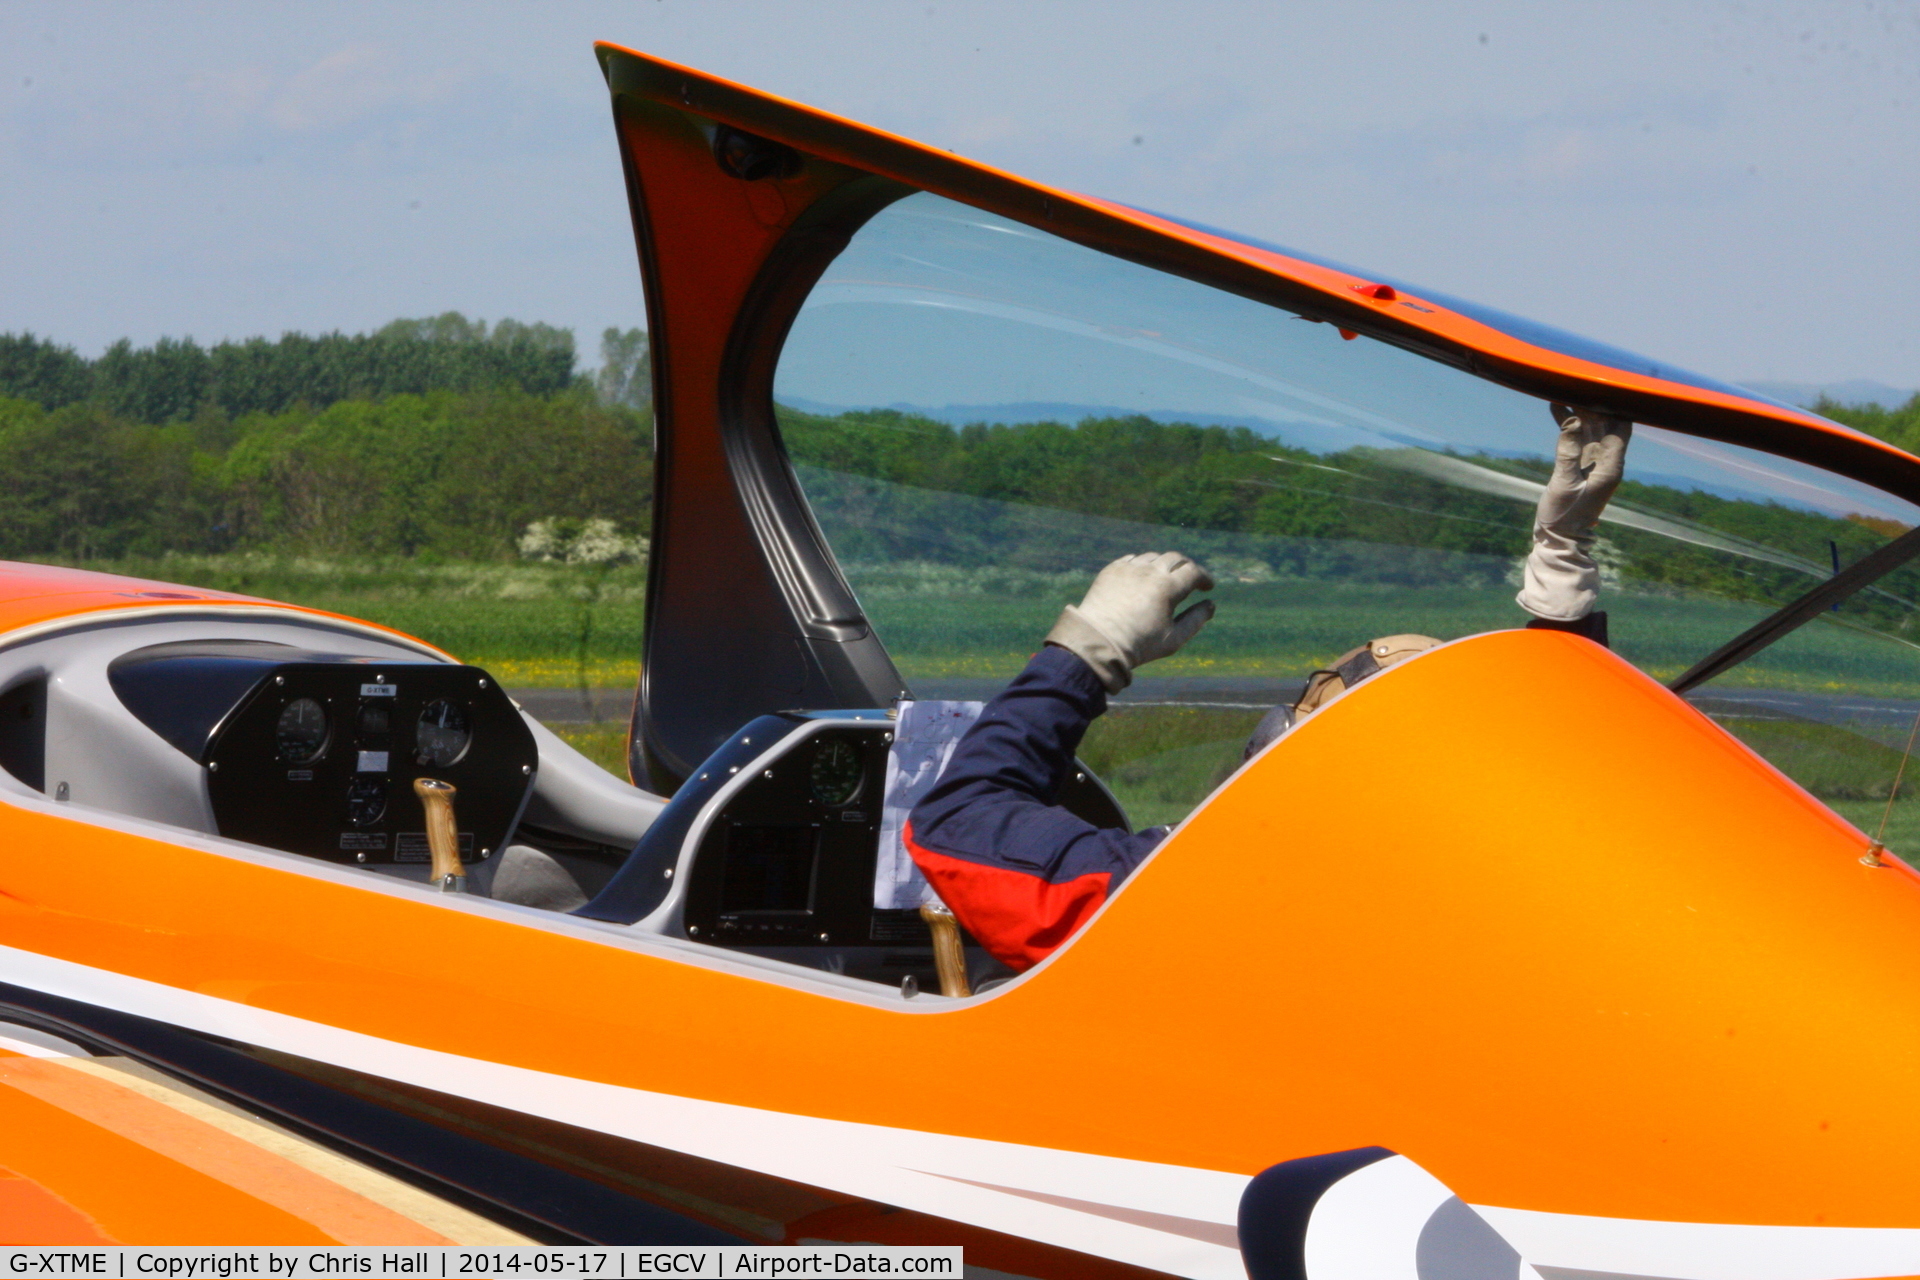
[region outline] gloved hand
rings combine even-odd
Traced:
[[[1632,424],[1624,419],[1591,409],[1573,409],[1557,404],[1550,408],[1560,427],[1553,470],[1537,508],[1532,547],[1525,566],[1523,587],[1515,598],[1522,608],[1542,619],[1577,622],[1592,610],[1599,589],[1599,572],[1590,555],[1597,520],[1620,483]]]
[[[1215,602],[1203,599],[1174,617],[1172,608],[1195,589],[1210,590],[1216,585],[1210,575],[1191,559],[1177,552],[1125,555],[1102,569],[1079,606],[1066,606],[1045,641],[1067,649],[1087,662],[1111,694],[1129,686],[1133,668],[1172,654],[1189,641],[1214,614]]]

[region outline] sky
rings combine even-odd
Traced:
[[[95,354],[114,340],[370,330],[394,318],[452,311],[569,326],[592,364],[602,328],[646,323],[606,97],[590,45],[608,39],[846,115],[1051,183],[1275,241],[1546,322],[1723,379],[1920,385],[1920,0],[1452,3],[1132,3],[1128,0],[759,0],[548,0],[544,3],[97,3],[8,0],[0,9],[0,332],[30,330]]]

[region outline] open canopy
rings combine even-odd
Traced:
[[[1726,565],[1665,570],[1675,591],[1738,578],[1742,606],[1640,662],[1669,679],[1841,566],[1863,560],[1920,519],[1920,459],[1805,411],[1530,322],[1258,242],[1053,188],[645,55],[601,44],[632,202],[654,350],[659,487],[634,771],[669,790],[733,728],[770,709],[884,704],[909,688],[855,585],[881,561],[975,571],[994,561],[1037,572],[1084,570],[1083,559],[1140,537],[1249,565],[1248,574],[1324,574],[1333,545],[1371,581],[1406,581],[1412,562],[1494,584],[1538,485],[1552,430],[1541,400],[1596,406],[1650,425],[1634,446],[1643,491],[1624,490],[1612,522],[1628,557],[1656,544]],[[977,482],[984,454],[952,430],[973,421],[1005,423],[1027,466],[1047,449],[1022,421],[1092,422],[1131,416],[1160,424],[1104,446],[1138,457],[1166,447],[1175,428],[1263,431],[1213,441],[1213,505],[1168,503],[1169,475],[1132,493],[1056,473],[1049,491]],[[1470,611],[1448,621],[1457,635],[1519,622]],[[1380,530],[1383,519],[1447,529],[1448,536]],[[1740,507],[1733,522],[1697,509],[1718,500]],[[907,660],[907,677],[924,687],[933,668]],[[1312,555],[1274,538],[1324,542]]]

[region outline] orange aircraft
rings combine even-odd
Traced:
[[[39,1242],[863,1242],[962,1244],[977,1274],[1043,1277],[1642,1277],[1806,1280],[1920,1274],[1920,1105],[1906,1091],[1920,1051],[1920,881],[1897,855],[1912,831],[1896,786],[1920,698],[1910,560],[1920,545],[1920,459],[1805,411],[1499,313],[1264,244],[1039,184],[637,52],[601,45],[649,310],[656,413],[655,521],[629,784],[597,768],[520,709],[486,672],[409,637],[337,615],[215,592],[27,564],[0,569],[0,1236]],[[978,700],[1017,670],[1052,615],[1114,553],[1174,546],[1213,567],[1221,613],[1208,633],[1117,699],[1060,802],[1108,824],[1176,823],[1154,855],[1071,942],[1016,976],[969,942],[943,965],[889,835],[898,702]],[[1547,401],[1598,407],[1637,422],[1625,483],[1599,531],[1612,644],[1522,628],[1509,580],[1554,443]],[[1343,693],[1242,764],[1247,725],[1331,655],[1375,635],[1417,630],[1446,640]]]

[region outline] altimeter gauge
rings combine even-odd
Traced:
[[[276,754],[280,761],[296,764],[311,762],[321,755],[328,741],[328,718],[322,705],[312,697],[300,697],[288,703],[278,717],[275,732]]]
[[[436,699],[423,707],[416,729],[416,763],[425,767],[443,768],[457,762],[467,751],[471,743],[472,735],[469,718],[464,708],[449,699]]]
[[[813,756],[809,780],[814,798],[827,807],[840,807],[852,801],[860,791],[864,770],[861,753],[855,745],[843,738],[829,738],[821,741]]]

